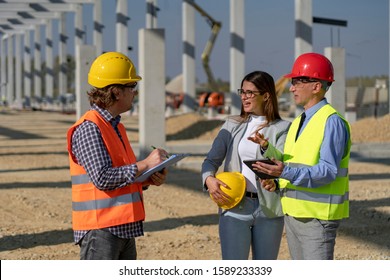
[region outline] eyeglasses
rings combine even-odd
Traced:
[[[253,91],[249,90],[245,91],[242,89],[238,89],[237,92],[237,94],[241,96],[241,97],[245,96],[247,98],[254,98],[256,96],[261,95],[263,94],[259,91]]]
[[[130,90],[135,91],[137,86],[137,82],[135,82],[131,84],[127,84],[123,85],[123,87],[128,88],[130,88]]]
[[[295,87],[299,86],[303,84],[318,82],[320,81],[316,80],[315,80],[307,78],[292,78],[291,83],[291,85]]]

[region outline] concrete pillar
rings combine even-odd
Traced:
[[[41,50],[41,44],[40,40],[41,34],[40,25],[36,25],[34,31],[34,95],[37,99],[42,97],[42,89],[41,70],[41,55],[42,57]]]
[[[45,81],[45,96],[49,102],[50,103],[52,103],[54,95],[53,93],[54,83],[54,73],[53,52],[53,24],[51,19],[50,19],[46,21],[46,37],[45,58],[46,62]]]
[[[230,114],[239,115],[241,111],[241,99],[236,93],[238,88],[240,88],[242,79],[245,75],[245,13],[244,15],[245,1],[240,1],[230,0],[230,84],[231,106],[231,110]]]
[[[346,100],[345,67],[345,48],[339,48],[327,47],[324,51],[324,55],[332,62],[334,69],[334,79],[335,81],[330,88],[326,94],[326,97],[329,103],[343,116],[345,116],[346,106]]]
[[[23,75],[24,83],[23,92],[26,99],[26,104],[29,108],[30,107],[32,87],[32,74],[31,61],[32,57],[31,46],[31,30],[26,30],[24,36],[24,51],[23,55],[24,59],[23,58],[24,66]]]
[[[146,28],[149,29],[156,28],[158,27],[157,22],[157,0],[147,0],[146,15]]]
[[[93,8],[94,26],[93,37],[93,41],[96,48],[96,56],[98,56],[103,53],[103,29],[104,27],[102,19],[102,1],[100,0],[95,0],[95,2]]]
[[[7,65],[7,101],[9,105],[12,105],[14,100],[14,69],[13,44],[13,36],[15,35],[9,35],[7,39]]]
[[[15,53],[14,52],[15,60],[15,93],[14,107],[18,109],[22,109],[22,52],[21,47],[22,39],[22,35],[18,33],[19,34],[15,34],[15,47],[14,45]]]
[[[195,61],[195,12],[192,6],[185,2],[190,1],[194,0],[184,0],[182,6],[182,21],[183,29],[182,27],[183,49],[183,84],[184,98],[182,106],[185,113],[192,112],[195,110],[196,98],[195,83],[196,79],[195,66],[196,66]]]
[[[295,59],[299,56],[304,53],[311,52],[313,51],[312,42],[312,0],[295,0],[295,53]],[[298,116],[304,109],[301,107],[297,107],[295,103],[291,101],[290,110],[290,115],[294,117]],[[292,69],[292,63],[291,66]]]
[[[67,61],[66,53],[67,55],[66,46],[68,37],[66,34],[66,13],[61,13],[58,26],[59,40],[58,50],[59,62],[58,84],[59,95],[60,94],[64,94],[68,92],[67,85],[67,76],[68,72]]]
[[[357,121],[357,115],[356,111],[346,111],[345,114],[345,119],[351,124],[352,124]]]
[[[304,53],[311,52],[313,51],[312,42],[312,0],[295,0],[295,58]]]
[[[75,42],[75,47],[79,46],[83,44],[84,44],[84,31],[82,15],[82,5],[80,4],[76,4],[75,7],[75,15],[74,19],[75,23],[75,39],[74,44]]]
[[[7,97],[7,93],[6,89],[7,89],[6,64],[6,44],[8,35],[2,35],[0,42],[1,43],[0,50],[0,98],[0,102],[3,102]]]
[[[116,5],[116,51],[120,52],[126,55],[128,55],[128,47],[129,45],[128,40],[128,28],[127,23],[130,18],[128,16],[128,5],[127,0],[117,0]]]
[[[87,45],[76,45],[76,70],[75,74],[76,98],[76,116],[78,120],[90,107],[89,101],[86,92],[90,90],[91,86],[88,83],[88,76],[89,70],[92,64],[96,57],[96,50],[95,46]]]
[[[143,79],[140,83],[139,88],[139,139],[140,159],[145,158],[150,152],[150,146],[161,147],[165,148],[165,60],[165,56],[160,54],[165,54],[165,34],[164,29],[141,29],[139,32],[139,73]]]

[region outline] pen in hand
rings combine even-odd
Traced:
[[[166,154],[166,158],[167,160],[170,156],[167,152]],[[154,149],[158,149],[156,147],[152,145],[151,148]]]

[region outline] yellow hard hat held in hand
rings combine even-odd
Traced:
[[[231,198],[228,202],[224,203],[217,202],[210,194],[210,196],[213,200],[220,208],[225,209],[230,209],[236,206],[242,199],[245,193],[246,189],[246,181],[244,176],[239,172],[223,172],[216,175],[216,178],[220,180],[225,183],[228,187],[227,188],[221,185],[220,186],[221,190]]]

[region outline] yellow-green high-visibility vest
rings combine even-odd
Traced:
[[[346,149],[345,155],[342,159],[339,167],[336,179],[329,184],[315,188],[308,188],[291,185],[290,181],[281,178],[279,181],[281,192],[281,202],[284,214],[295,217],[304,218],[315,218],[323,220],[338,220],[344,218],[349,217],[349,185],[348,168],[350,153],[351,141],[349,137]],[[292,123],[287,136],[285,144],[283,160],[286,165],[293,167],[308,167],[316,165],[319,162],[321,146],[324,136],[326,122],[329,116],[339,113],[330,105],[328,104],[318,110],[309,121],[297,140],[295,142],[295,135],[298,128],[300,118],[295,119]],[[350,128],[349,124],[343,117],[339,115],[345,123],[350,136]]]

